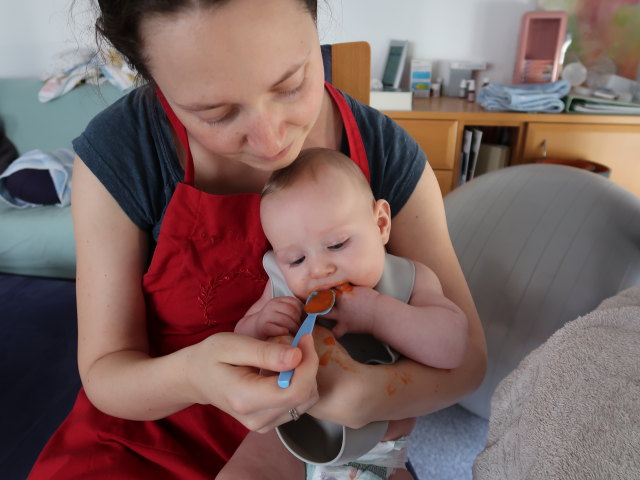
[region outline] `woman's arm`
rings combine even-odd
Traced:
[[[317,396],[316,382],[317,360],[310,338],[300,343],[300,350],[286,345],[270,343],[231,333],[216,334],[197,344],[159,358],[150,357],[147,339],[145,302],[142,290],[142,277],[145,271],[148,246],[145,233],[132,223],[104,187],[78,157],[74,165],[72,209],[77,253],[78,354],[79,370],[88,397],[97,408],[114,416],[138,420],[149,420],[161,418],[196,403],[215,405],[234,416],[250,429],[264,431],[290,419],[287,409],[294,407],[301,413],[315,403]],[[259,368],[278,371],[296,367],[296,379],[289,389],[279,389],[274,377],[259,376]]]
[[[431,167],[427,165],[422,177],[406,205],[393,219],[389,249],[391,253],[420,262],[432,269],[440,280],[445,296],[462,309],[468,319],[468,328],[466,348],[461,366],[451,371],[427,367],[405,358],[391,366],[367,366],[353,361],[326,337],[316,341],[321,366],[318,373],[318,384],[322,398],[311,411],[314,416],[357,428],[373,420],[391,420],[423,415],[450,406],[480,386],[486,370],[486,346],[483,330],[473,301],[449,237],[440,190]]]

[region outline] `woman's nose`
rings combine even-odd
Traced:
[[[254,154],[265,157],[273,157],[280,153],[286,146],[286,131],[285,124],[279,112],[263,110],[253,114],[248,125],[246,138],[249,146]]]

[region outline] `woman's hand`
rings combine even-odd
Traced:
[[[187,375],[198,403],[214,405],[234,417],[249,429],[263,433],[279,425],[291,420],[290,409],[295,408],[299,414],[305,413],[318,401],[316,378],[318,361],[311,336],[307,335],[302,338],[298,348],[279,343],[267,342],[232,333],[220,333],[210,337],[191,349]],[[259,370],[284,371],[296,368],[290,387],[286,389],[279,388],[276,376],[262,376]]]
[[[369,407],[387,393],[378,386],[367,384],[367,379],[375,378],[374,367],[360,363],[352,359],[348,353],[336,340],[332,332],[322,326],[316,326],[313,336],[319,360],[319,366],[317,378],[320,399],[308,413],[318,418],[345,425],[354,428],[359,428],[373,420]],[[363,398],[368,396],[367,391],[370,396],[369,400],[362,402]]]
[[[328,329],[317,326],[314,330],[314,339],[319,361],[317,382],[320,399],[308,412],[315,417],[354,428],[359,428],[372,421],[387,420],[400,420],[430,413],[450,405],[450,397],[438,395],[442,386],[451,380],[456,370],[445,370],[428,367],[403,357],[392,365],[366,365],[353,360]]]

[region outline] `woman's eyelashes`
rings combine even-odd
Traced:
[[[299,85],[293,88],[284,90],[279,92],[281,96],[288,97],[292,97],[296,95],[301,92],[304,86],[304,79]]]
[[[238,114],[240,110],[236,107],[232,107],[229,111],[218,117],[214,119],[204,119],[200,118],[201,121],[207,125],[212,127],[221,126],[232,121]],[[305,79],[303,79],[296,87],[279,91],[278,94],[283,97],[288,98],[294,97],[300,93],[304,89],[305,83]]]
[[[219,117],[214,119],[208,120],[201,119],[202,122],[209,126],[220,126],[233,120],[239,111],[235,108],[230,110],[230,111]]]

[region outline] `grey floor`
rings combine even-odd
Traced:
[[[488,429],[488,422],[484,419],[473,414],[459,406],[455,405],[427,416],[421,417],[411,437],[409,449],[409,458],[419,480],[471,480],[473,462],[478,453],[484,448]]]

